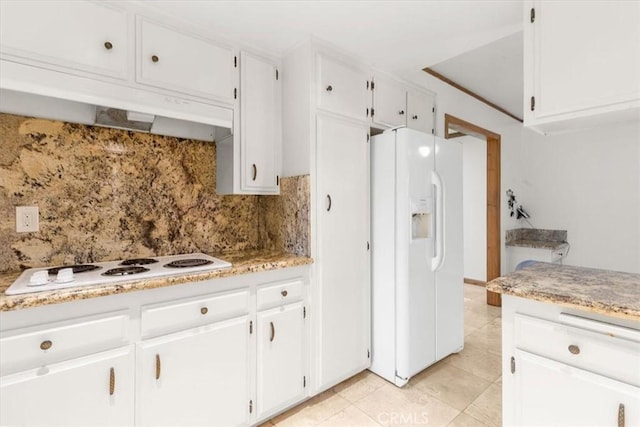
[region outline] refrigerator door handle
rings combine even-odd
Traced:
[[[440,268],[444,260],[444,192],[442,179],[437,172],[433,171],[432,174],[432,180],[435,192],[434,196],[435,212],[435,245],[434,256],[432,259],[432,270],[435,271]]]

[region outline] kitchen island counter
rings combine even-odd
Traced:
[[[489,291],[550,303],[620,318],[640,320],[640,274],[627,273],[621,272],[539,262],[513,273],[490,281],[486,286]]]
[[[232,263],[232,267],[210,271],[186,274],[169,277],[159,277],[134,280],[112,284],[87,286],[9,296],[5,294],[6,289],[17,279],[21,272],[0,274],[0,311],[9,311],[79,300],[143,290],[192,283],[212,279],[221,278],[311,264],[314,262],[312,258],[278,251],[258,250],[247,250],[235,252],[227,252],[214,255]]]

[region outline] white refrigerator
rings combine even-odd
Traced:
[[[447,140],[406,128],[398,128],[372,137],[371,141],[372,337],[372,361],[370,370],[398,386],[404,386],[412,376],[439,360],[462,349],[464,341],[463,322],[462,145],[454,140]]]

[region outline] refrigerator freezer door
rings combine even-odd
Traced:
[[[435,274],[436,285],[435,290],[436,357],[439,360],[454,352],[458,351],[463,348],[464,338],[463,253],[463,233],[462,226],[463,222],[462,183],[462,144],[453,140],[446,140],[436,137],[435,142],[436,157],[435,170],[441,180],[442,190],[442,210],[442,224],[441,247],[443,257],[436,269]]]
[[[435,164],[434,136],[404,128],[396,131],[396,323],[396,384],[403,385],[406,380],[429,365],[435,362],[435,317],[433,307],[435,296],[435,288],[434,275],[431,269],[431,259],[433,255],[434,239],[430,237],[413,238],[413,214],[425,214],[432,218],[433,201],[432,174]]]

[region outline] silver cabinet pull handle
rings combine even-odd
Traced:
[[[620,403],[618,409],[618,421],[617,426],[620,427],[625,427],[625,409],[624,404]]]
[[[270,338],[270,342],[273,342],[275,338],[275,327],[273,322],[270,322],[270,327],[271,333]]]
[[[158,380],[159,380],[161,373],[161,362],[159,354],[156,354],[155,362],[156,360],[155,369],[155,379]]]
[[[114,394],[115,390],[115,371],[113,367],[111,367],[110,370],[109,389],[109,394],[112,395]]]
[[[327,211],[328,213],[331,209],[332,205],[332,200],[330,195],[327,195]]]
[[[257,168],[256,164],[252,164],[252,180],[255,181],[257,177]]]

